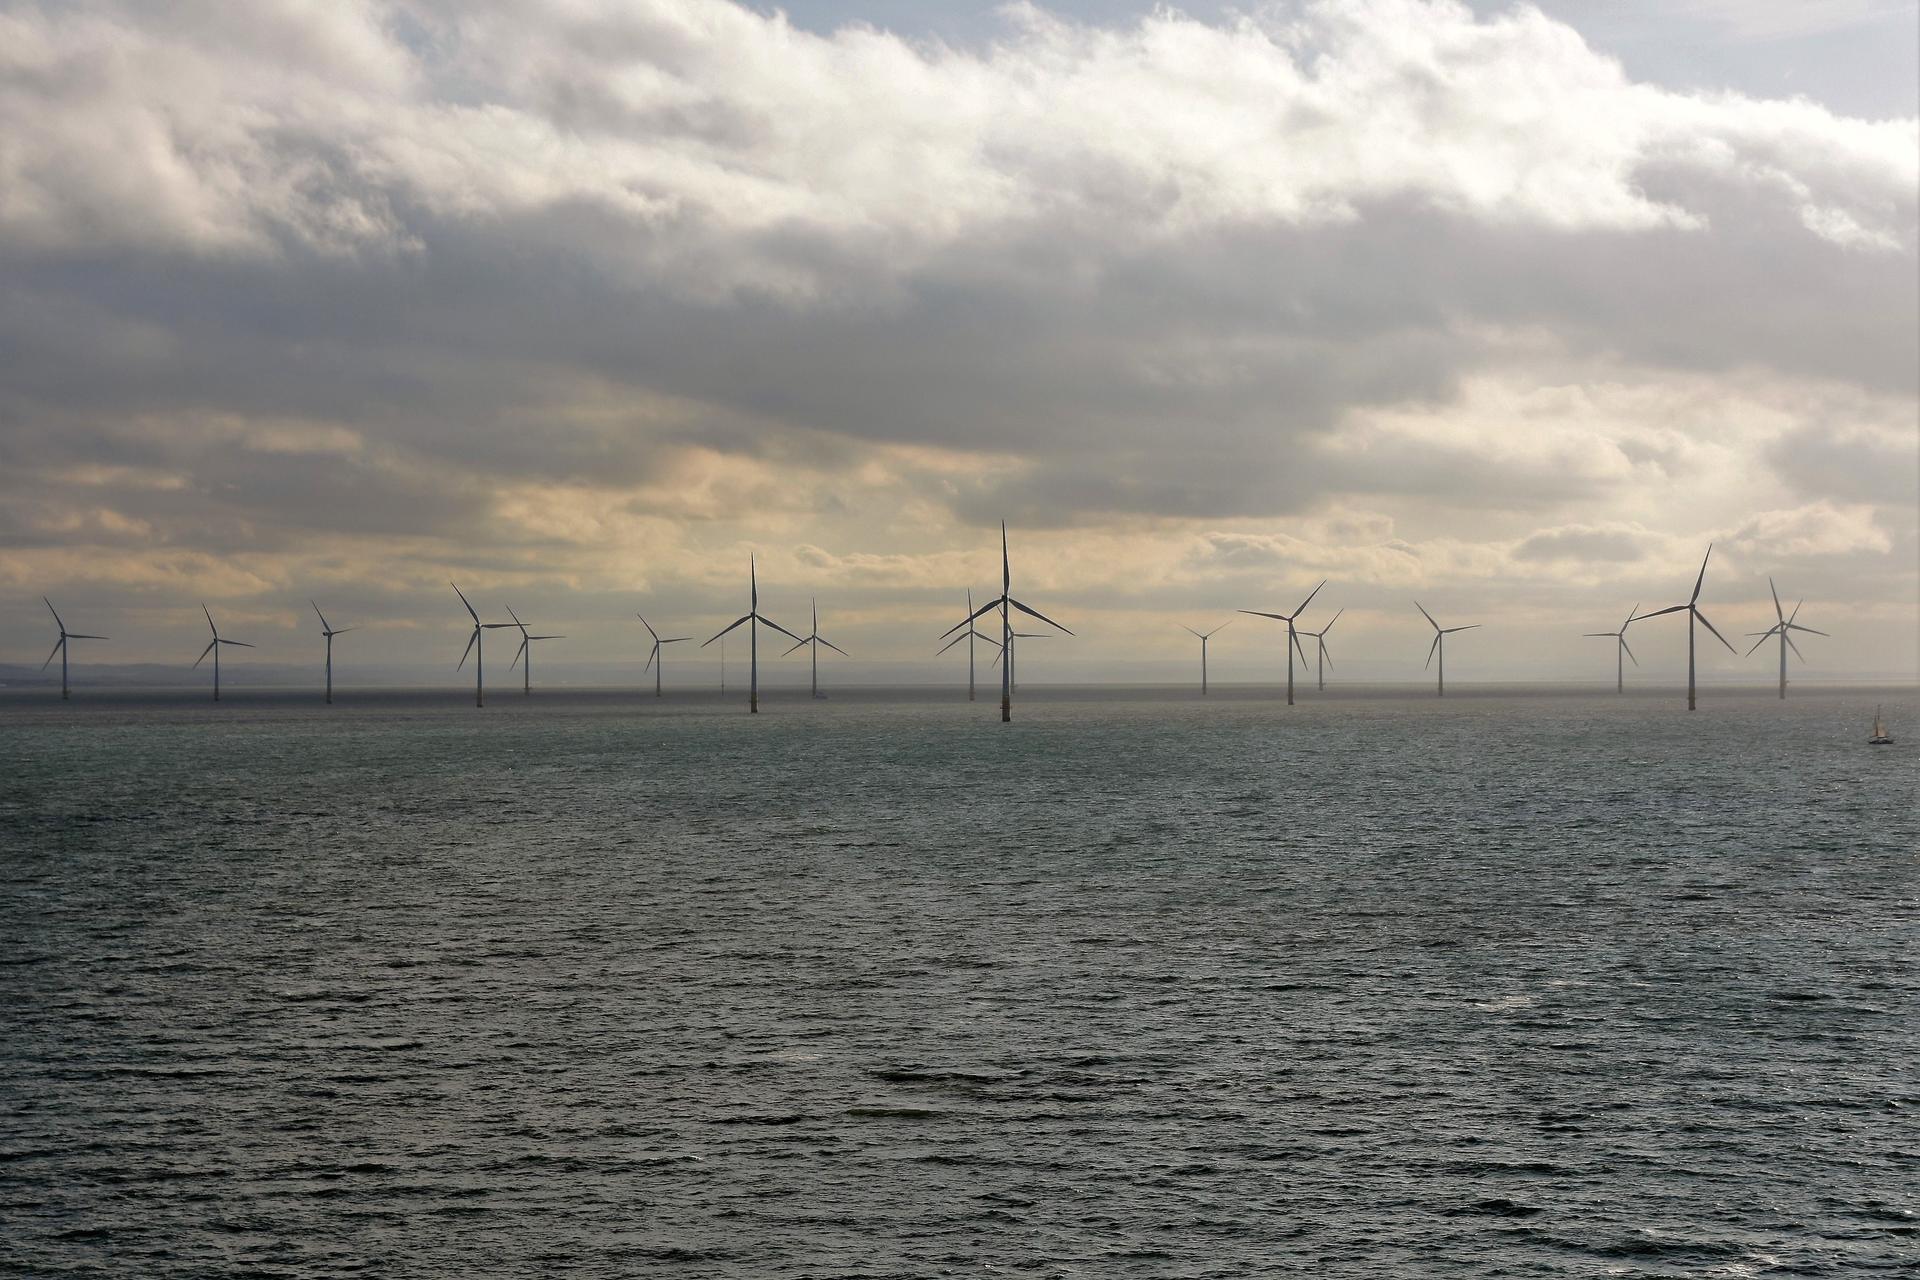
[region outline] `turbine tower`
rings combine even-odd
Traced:
[[[744,624],[748,625],[750,644],[750,687],[749,712],[757,715],[757,630],[763,624],[797,641],[802,638],[757,613],[757,567],[755,559],[750,554],[750,611],[702,644],[703,648],[720,639],[734,629]]]
[[[803,647],[810,647],[812,664],[811,687],[811,697],[817,700],[823,696],[819,693],[817,657],[819,645],[823,645],[845,656],[850,656],[843,650],[818,635],[817,598],[812,601],[812,621],[810,634],[784,653],[783,658]]]
[[[1334,617],[1317,632],[1303,630],[1299,634],[1317,639],[1317,659],[1316,663],[1318,690],[1324,692],[1325,686],[1324,674],[1326,666],[1331,665],[1330,655],[1324,638],[1344,611],[1343,607]]]
[[[1444,639],[1446,635],[1477,628],[1482,624],[1470,624],[1463,626],[1443,629],[1416,600],[1416,605],[1433,627],[1436,634],[1428,655],[1427,666],[1431,668],[1437,653],[1439,660],[1437,696],[1444,697]]]
[[[1208,692],[1208,642],[1211,635],[1231,624],[1231,619],[1209,632],[1203,633],[1182,625],[1182,629],[1199,638],[1201,645],[1201,674],[1202,678],[1201,693],[1205,696]]]
[[[1288,634],[1287,655],[1287,702],[1290,706],[1295,704],[1293,656],[1297,649],[1305,665],[1305,650],[1300,644],[1295,624],[1296,620],[1314,597],[1326,584],[1324,579],[1292,614],[1271,613],[1241,609],[1239,612],[1286,622]]]
[[[1616,639],[1617,693],[1624,693],[1624,660],[1633,660],[1637,666],[1637,659],[1632,655],[1625,639],[1625,633],[1638,607],[1636,603],[1620,630],[1610,633],[1583,633],[1586,638],[1612,637]]]
[[[1804,657],[1793,643],[1789,633],[1795,630],[1826,637],[1826,633],[1797,624],[1797,615],[1805,600],[1798,603],[1790,616],[1784,612],[1773,580],[1769,576],[1769,585],[1776,608],[1777,622],[1764,632],[1747,634],[1759,637],[1748,656],[1764,644],[1767,638],[1777,635],[1780,641],[1779,666],[1779,697],[1784,700],[1786,696],[1787,678],[1787,651],[1790,646],[1795,655],[1805,662]]]
[[[1013,638],[1010,610],[1017,609],[1069,635],[1073,634],[1070,630],[1012,597],[1010,593],[1010,562],[1005,521],[1002,522],[1003,564],[1003,590],[999,597],[975,609],[966,620],[944,633],[942,639],[961,630],[986,613],[998,609],[1001,615],[1002,629],[1001,649],[1009,657],[1002,670],[1001,719],[1003,723],[1011,721],[1013,663],[1010,651]]]
[[[213,700],[220,701],[220,657],[219,650],[221,646],[246,647],[256,647],[246,642],[224,639],[220,637],[210,613],[203,602],[203,611],[206,615],[213,638],[196,661],[194,668],[198,667],[210,653],[214,657],[213,673],[214,677],[213,690]]]
[[[563,635],[533,635],[529,633],[528,628],[508,606],[508,611],[513,620],[511,625],[518,628],[523,636],[510,669],[524,660],[523,677],[523,695],[530,696],[530,676],[531,644],[536,641],[567,638]]]
[[[45,671],[55,656],[59,657],[62,663],[62,677],[61,696],[63,700],[68,700],[70,696],[68,676],[69,672],[68,645],[71,640],[105,640],[109,637],[66,632],[62,621],[49,600],[43,596],[43,600],[55,618],[59,634],[56,645],[41,669]]]
[[[1630,618],[1629,622],[1686,610],[1688,614],[1688,670],[1687,699],[1689,712],[1697,709],[1696,691],[1695,622],[1702,624],[1731,652],[1738,654],[1698,608],[1697,603],[1703,584],[1705,570],[1711,554],[1711,542],[1703,561],[1691,596],[1688,602]]]
[[[473,621],[473,627],[468,644],[456,669],[462,669],[469,653],[474,656],[476,664],[476,707],[484,707],[483,658],[482,634],[485,629],[497,629],[509,627],[515,624],[485,624],[481,622],[470,603],[457,586],[450,582]]]
[[[968,698],[970,702],[975,700],[975,641],[984,641],[998,649],[1001,643],[981,633],[972,624],[976,616],[969,588],[967,592],[967,617],[963,624],[967,629],[962,635],[956,636],[935,652],[937,656],[964,640],[968,642],[969,671]]]
[[[333,700],[331,648],[333,637],[357,629],[352,627],[339,629],[332,629],[315,602],[310,599],[310,603],[313,607],[322,625],[322,633],[325,638],[325,664],[326,682],[325,703],[331,705]]]
[[[656,698],[662,697],[661,678],[664,664],[662,652],[664,644],[688,641],[691,637],[679,637],[661,638],[641,615],[636,614],[654,641],[644,670],[653,669],[656,676]]]

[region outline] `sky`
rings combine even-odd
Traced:
[[[0,663],[39,665],[54,637],[43,594],[76,630],[112,635],[86,662],[188,664],[206,641],[203,600],[262,664],[317,661],[319,600],[358,673],[451,672],[467,629],[450,578],[494,621],[510,607],[556,640],[540,656],[555,680],[618,675],[646,655],[635,614],[701,640],[745,610],[747,557],[759,558],[763,612],[803,634],[814,597],[844,680],[925,679],[936,637],[998,583],[999,520],[1010,525],[1016,594],[1076,632],[1022,659],[1031,681],[1184,678],[1204,630],[1246,608],[1286,612],[1324,578],[1308,626],[1343,608],[1333,655],[1346,678],[1419,679],[1431,632],[1412,604],[1481,628],[1448,647],[1453,679],[1610,679],[1611,651],[1580,634],[1685,598],[1711,541],[1703,607],[1731,640],[1774,621],[1768,578],[1825,638],[1802,637],[1809,679],[1920,676],[1920,8],[1871,0],[1510,5],[1397,0],[1173,7],[804,0],[785,10],[713,0],[263,0],[250,4],[0,3]],[[1283,672],[1277,625],[1244,617],[1212,645],[1216,680],[1269,680]],[[1631,639],[1649,681],[1682,669],[1685,631],[1672,617],[1635,624]],[[1768,658],[1702,654],[1705,678],[1768,680]],[[704,681],[711,658],[684,645],[677,669]],[[798,656],[766,678],[805,681]]]

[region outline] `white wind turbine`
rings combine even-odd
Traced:
[[[743,624],[748,626],[750,645],[750,689],[749,712],[757,714],[757,632],[759,626],[767,626],[797,641],[800,637],[757,612],[757,567],[755,558],[750,555],[750,612],[724,628],[700,647],[710,645]]]
[[[1698,608],[1697,603],[1702,588],[1705,572],[1712,548],[1711,543],[1704,558],[1692,594],[1688,602],[1630,618],[1629,622],[1685,610],[1689,615],[1687,632],[1688,640],[1688,672],[1687,699],[1689,712],[1697,709],[1696,693],[1695,622],[1702,624],[1731,652],[1738,654]]]
[[[484,707],[483,656],[482,636],[485,629],[498,629],[510,627],[515,624],[485,624],[481,622],[470,603],[455,583],[450,583],[472,619],[473,627],[468,643],[456,670],[462,669],[468,655],[473,655],[476,663],[476,707]]]
[[[62,665],[62,675],[61,696],[64,701],[70,698],[69,684],[69,670],[68,645],[71,640],[105,640],[109,637],[66,632],[63,622],[49,600],[43,596],[43,600],[55,618],[59,634],[57,643],[40,670],[45,671],[55,656],[60,658]]]
[[[513,620],[511,625],[518,628],[522,635],[522,639],[510,668],[524,661],[523,676],[523,695],[530,696],[530,678],[531,644],[536,641],[550,640],[567,638],[563,635],[533,635],[508,605],[509,613]]]
[[[1002,626],[1002,652],[1008,659],[1002,669],[1001,719],[1003,723],[1011,721],[1013,663],[1011,649],[1014,636],[1011,623],[1011,610],[1016,609],[1052,626],[1062,633],[1073,635],[1070,630],[1012,597],[1010,593],[1010,567],[1006,526],[1003,520],[1002,526],[1003,560],[1003,590],[999,597],[975,609],[969,617],[943,634],[943,638],[961,630],[983,615],[996,609],[1000,611]]]
[[[643,670],[653,669],[656,676],[656,698],[662,697],[663,646],[667,644],[687,641],[692,637],[676,637],[662,638],[641,615],[635,614],[652,637],[653,642],[647,662]]]
[[[845,656],[850,656],[843,650],[818,634],[817,598],[812,603],[812,620],[810,634],[788,650],[781,656],[787,656],[803,647],[809,647],[812,665],[811,678],[811,698],[821,699],[818,684],[818,646],[823,645]]]
[[[975,701],[975,676],[976,670],[975,641],[984,641],[998,649],[1001,643],[981,633],[972,625],[976,616],[969,588],[967,592],[967,617],[963,625],[968,629],[962,634],[954,637],[936,651],[936,657],[964,640],[968,643],[969,670],[968,689],[968,701]]]
[[[1300,645],[1296,628],[1296,620],[1315,596],[1326,584],[1324,579],[1292,614],[1285,614],[1246,610],[1238,610],[1242,613],[1283,621],[1287,624],[1288,639],[1287,650],[1287,705],[1295,705],[1293,660],[1294,654],[1298,649],[1304,666],[1305,660],[1304,648]]]
[[[1633,660],[1637,666],[1637,661],[1627,644],[1625,637],[1626,631],[1638,607],[1637,602],[1618,631],[1609,633],[1584,633],[1585,638],[1597,638],[1608,637],[1616,639],[1617,693],[1624,693],[1624,660]]]
[[[1316,664],[1318,689],[1323,692],[1325,688],[1324,672],[1327,666],[1332,664],[1325,638],[1344,611],[1343,607],[1318,632],[1302,630],[1299,634],[1317,639],[1317,660]]]
[[[1436,634],[1427,659],[1427,666],[1431,668],[1437,653],[1439,660],[1439,667],[1437,675],[1437,696],[1444,697],[1444,639],[1446,635],[1477,628],[1482,624],[1470,624],[1463,626],[1443,629],[1424,608],[1415,600],[1416,606],[1433,627]]]
[[[213,638],[193,665],[196,669],[210,653],[214,657],[213,672],[213,700],[220,701],[220,657],[219,650],[221,646],[246,647],[256,647],[246,642],[224,639],[220,637],[210,613],[203,602],[203,611],[206,615]]]
[[[1773,580],[1769,576],[1769,585],[1776,608],[1777,623],[1763,632],[1747,634],[1760,637],[1749,651],[1749,656],[1765,643],[1767,638],[1777,635],[1780,641],[1779,664],[1779,698],[1786,698],[1787,676],[1787,651],[1790,646],[1795,655],[1805,662],[1804,657],[1793,643],[1789,633],[1796,630],[1825,637],[1827,633],[1799,625],[1796,620],[1804,601],[1800,601],[1790,615],[1784,612]]]
[[[325,702],[330,705],[333,701],[332,666],[331,654],[332,640],[335,636],[357,629],[352,627],[339,629],[333,629],[318,608],[317,603],[310,599],[310,603],[314,609],[322,625],[322,633],[325,639],[325,669],[326,681]]]
[[[1210,631],[1203,633],[1182,624],[1182,629],[1197,637],[1201,643],[1201,674],[1202,678],[1201,693],[1206,696],[1208,692],[1208,642],[1213,634],[1231,624],[1231,619]]]

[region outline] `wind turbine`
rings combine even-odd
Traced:
[[[803,647],[810,647],[812,664],[811,691],[812,698],[817,699],[822,697],[818,690],[817,667],[818,646],[823,645],[845,656],[850,656],[837,646],[818,635],[817,608],[817,598],[812,601],[812,618],[811,633],[781,656],[786,656]]]
[[[1324,638],[1344,611],[1343,607],[1334,617],[1317,632],[1303,630],[1299,634],[1315,638],[1317,643],[1317,671],[1318,689],[1323,692],[1325,688],[1324,675],[1325,667],[1331,664],[1328,648]]]
[[[1688,711],[1697,710],[1696,695],[1695,629],[1693,624],[1696,620],[1705,626],[1731,652],[1737,653],[1698,608],[1697,603],[1703,584],[1705,570],[1711,554],[1711,542],[1703,561],[1691,596],[1688,602],[1630,618],[1629,622],[1681,611],[1688,611]]]
[[[723,629],[700,647],[706,647],[741,625],[748,624],[750,643],[750,690],[749,707],[750,713],[757,713],[757,624],[767,626],[797,641],[802,639],[778,624],[758,614],[757,609],[757,567],[754,557],[750,556],[750,612]]]
[[[1009,641],[1003,650],[996,654],[990,666],[999,663],[1004,655],[1012,671],[1010,682],[1013,689],[1017,691],[1017,646],[1011,642],[1026,638],[1052,638],[1052,633],[1032,633],[1012,632],[1009,637]]]
[[[956,636],[936,651],[936,656],[964,640],[968,642],[969,669],[968,700],[975,701],[975,640],[984,641],[998,649],[1001,643],[981,633],[972,624],[976,616],[969,588],[967,592],[967,618],[963,624],[967,629],[962,635]]]
[[[509,606],[508,611],[513,620],[512,625],[520,630],[523,638],[509,669],[524,659],[523,678],[523,695],[530,696],[530,677],[531,643],[536,641],[567,638],[563,635],[531,635],[528,629]]]
[[[688,641],[691,637],[677,637],[661,638],[641,615],[636,614],[653,639],[653,643],[646,666],[643,670],[650,668],[654,670],[656,675],[656,698],[662,697],[661,678],[664,664],[662,652],[664,644]]]
[[[248,647],[257,647],[248,643],[221,638],[210,614],[203,602],[203,611],[206,615],[213,637],[194,665],[196,669],[211,652],[214,659],[213,671],[214,677],[213,700],[220,701],[220,661],[219,650],[220,646]]]
[[[325,661],[326,677],[326,687],[325,702],[330,705],[333,701],[332,690],[332,673],[331,652],[332,640],[334,636],[352,631],[357,628],[332,629],[315,602],[310,599],[310,604],[315,608],[316,614],[321,621],[326,644],[326,657]]]
[[[1005,521],[1002,521],[1003,563],[1003,590],[999,597],[974,610],[966,620],[943,633],[943,638],[969,626],[974,620],[996,609],[1000,610],[1002,625],[1002,652],[1009,656],[1002,670],[1001,721],[1011,722],[1011,710],[1013,663],[1010,651],[1013,634],[1009,610],[1017,609],[1069,635],[1073,632],[1013,598],[1010,593],[1010,562]]]
[[[1444,639],[1445,635],[1478,628],[1481,624],[1469,624],[1465,626],[1443,629],[1416,600],[1416,605],[1433,627],[1436,633],[1433,644],[1430,648],[1427,666],[1432,666],[1437,652],[1439,660],[1437,696],[1444,697]]]
[[[474,656],[476,663],[476,707],[484,707],[483,658],[482,634],[485,629],[497,629],[509,627],[515,624],[483,624],[467,599],[455,584],[450,582],[473,620],[473,627],[468,644],[456,669],[462,669],[469,653]]]
[[[1583,633],[1586,638],[1612,637],[1616,639],[1617,693],[1624,693],[1624,660],[1632,659],[1637,667],[1637,659],[1632,655],[1625,639],[1625,633],[1638,607],[1636,603],[1620,630],[1612,633]]]
[[[1231,624],[1231,619],[1209,632],[1203,633],[1183,625],[1182,628],[1198,638],[1201,643],[1202,693],[1204,697],[1208,692],[1208,642],[1212,634]]]
[[[41,670],[45,671],[55,656],[60,657],[62,664],[62,699],[66,700],[70,698],[68,678],[68,643],[72,640],[105,640],[109,637],[66,632],[62,621],[48,599],[43,596],[43,600],[55,618],[59,634],[57,642]]]
[[[1805,600],[1800,601],[1790,616],[1784,612],[1773,580],[1769,576],[1769,585],[1776,608],[1777,623],[1764,632],[1747,634],[1760,637],[1749,651],[1749,656],[1763,644],[1767,638],[1777,635],[1780,641],[1779,668],[1779,698],[1786,698],[1787,674],[1787,648],[1792,647],[1794,654],[1804,662],[1804,657],[1793,643],[1789,633],[1796,630],[1822,636],[1828,634],[1796,624],[1797,615]]]
[[[1240,609],[1239,612],[1286,622],[1288,633],[1287,658],[1287,705],[1294,705],[1294,677],[1293,660],[1294,652],[1298,649],[1304,666],[1305,660],[1304,648],[1300,645],[1295,623],[1297,619],[1317,593],[1327,584],[1324,579],[1292,614],[1272,613]]]

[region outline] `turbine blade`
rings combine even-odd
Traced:
[[[1620,636],[1620,643],[1621,648],[1636,667],[1638,666],[1637,659],[1632,653],[1623,636]]]
[[[1789,633],[1783,631],[1782,635],[1788,646],[1793,652],[1804,664],[1806,660],[1793,641]]]
[[[1628,617],[1623,623],[1622,628],[1622,634],[1634,618],[1638,610],[1638,601],[1632,609],[1630,609]]]
[[[962,622],[942,633],[942,638],[961,630],[979,618],[988,614],[1000,607],[1001,599],[996,599],[977,608]]]
[[[1784,620],[1791,624],[1797,620],[1797,615],[1800,609],[1805,604],[1803,599],[1797,603],[1795,610]]]
[[[534,635],[527,638],[538,641],[543,640],[554,640],[568,638],[564,635]]]
[[[1294,616],[1298,616],[1308,605],[1317,594],[1326,584],[1326,580],[1322,580],[1296,610]]]
[[[1737,655],[1737,651],[1698,609],[1694,608],[1693,613],[1707,628],[1729,651]]]
[[[45,671],[50,664],[54,657],[58,656],[65,641],[64,635],[62,640],[57,642],[50,653],[49,657],[43,664],[41,671]]]
[[[509,671],[513,670],[518,664],[522,655],[525,653],[528,647],[528,643],[524,638],[515,654],[514,658],[510,662]]]
[[[1467,625],[1446,629],[1445,633],[1456,633],[1471,629],[1476,629],[1484,624],[1469,624]]]
[[[680,642],[684,642],[691,639],[691,637],[671,637],[658,640],[657,643],[663,644]]]
[[[1703,559],[1702,564],[1689,604],[1696,603],[1702,588],[1705,570],[1711,554],[1712,545],[1711,542]]]
[[[43,601],[47,606],[52,614],[55,618],[58,629],[64,633],[64,625],[49,599],[43,596]]]
[[[936,650],[936,656],[942,654],[962,641],[968,639],[970,635],[964,634],[953,638]]]
[[[702,643],[701,647],[705,647],[729,632],[748,622],[754,615],[750,614],[742,617],[730,624],[708,640]]]
[[[806,646],[807,641],[802,641],[792,646],[781,654],[782,657],[787,656],[800,649]]]
[[[350,627],[348,628],[340,629],[329,632],[330,635],[335,635],[344,634],[360,628],[355,627]]]
[[[1690,604],[1680,604],[1630,618],[1628,622],[1647,619],[1690,609]]]
[[[507,608],[514,625],[525,631],[524,623],[518,618],[516,613],[512,610],[510,604]]]
[[[1795,624],[1789,620],[1787,625],[1789,630],[1795,630],[1821,636],[1830,638],[1827,633],[1814,629],[1800,625]],[[72,637],[75,638],[105,638],[103,637]]]
[[[1777,630],[1770,630],[1764,633],[1759,633],[1759,639],[1757,639],[1755,645],[1748,650],[1745,656],[1750,656],[1766,643],[1768,639],[1777,634]]]
[[[1436,630],[1436,633],[1430,648],[1428,657],[1423,669],[1430,669],[1434,655],[1441,641],[1441,633]]]
[[[1585,638],[1608,637],[1617,637],[1619,633],[1583,633]]]
[[[1002,647],[1002,641],[974,630],[971,634],[982,641],[991,645],[997,648]]]
[[[1297,632],[1290,632],[1290,640],[1294,647],[1299,653],[1303,664],[1308,662],[1308,658]]]
[[[216,643],[227,645],[233,647],[258,647],[248,642],[242,642],[224,639],[220,639]]]
[[[656,640],[653,647],[650,651],[646,664],[643,667],[643,672],[650,671],[659,652],[659,642]]]
[[[1214,629],[1211,632],[1207,633],[1209,637],[1219,631],[1224,629],[1230,625],[1234,619],[1230,619]]]
[[[203,602],[203,613],[205,613],[211,630],[214,636],[218,637],[217,627],[214,624],[210,612]]]
[[[1280,614],[1267,612],[1247,610],[1242,609],[1236,612],[1253,616],[1259,616],[1273,620],[1284,621],[1288,620],[1286,616]]]
[[[1071,630],[1058,623],[1045,615],[1020,602],[1009,597],[1009,603],[1020,611],[1048,624],[1069,635],[1073,634]]]
[[[1319,634],[1323,636],[1332,629],[1333,625],[1337,622],[1339,617],[1345,612],[1343,606],[1328,623],[1324,626]]]
[[[1197,638],[1206,639],[1206,635],[1182,624],[1182,629],[1187,631]]]
[[[457,586],[458,585],[450,582],[450,586],[454,589],[477,626],[479,621],[477,614],[467,599]]]
[[[1437,622],[1433,619],[1431,614],[1415,599],[1416,607],[1427,619],[1437,632],[1440,630]]]
[[[1779,596],[1773,579],[1769,576],[1769,586],[1776,608],[1776,616],[1782,621],[1786,620]]]
[[[766,618],[755,615],[760,623],[768,626],[792,639],[801,640],[795,633]]]
[[[657,634],[651,626],[642,615],[635,614],[647,630],[652,638],[657,642],[659,638]]]
[[[212,653],[218,641],[210,641],[208,646],[203,650],[200,656],[193,665],[196,669],[205,659],[208,654]]]
[[[477,624],[475,628],[470,634],[469,641],[460,661],[456,666],[456,670],[463,669],[465,660],[472,652],[480,637],[480,629]]]
[[[315,610],[316,614],[322,623],[323,633],[331,633],[330,625],[325,618],[323,613],[318,609],[317,603],[310,598],[310,604]]]
[[[1327,666],[1331,668],[1335,665],[1328,648],[1324,644],[1323,639],[1319,646],[1320,655],[1325,662]]]
[[[64,638],[70,640],[74,639],[91,640],[108,640],[110,637],[86,634],[69,633],[64,635]],[[1796,628],[1802,630],[1811,630],[1807,628]],[[1825,633],[1814,632],[1814,634],[1823,634]]]
[[[816,637],[819,643],[845,656],[851,657],[845,651],[832,643],[821,638]]]

